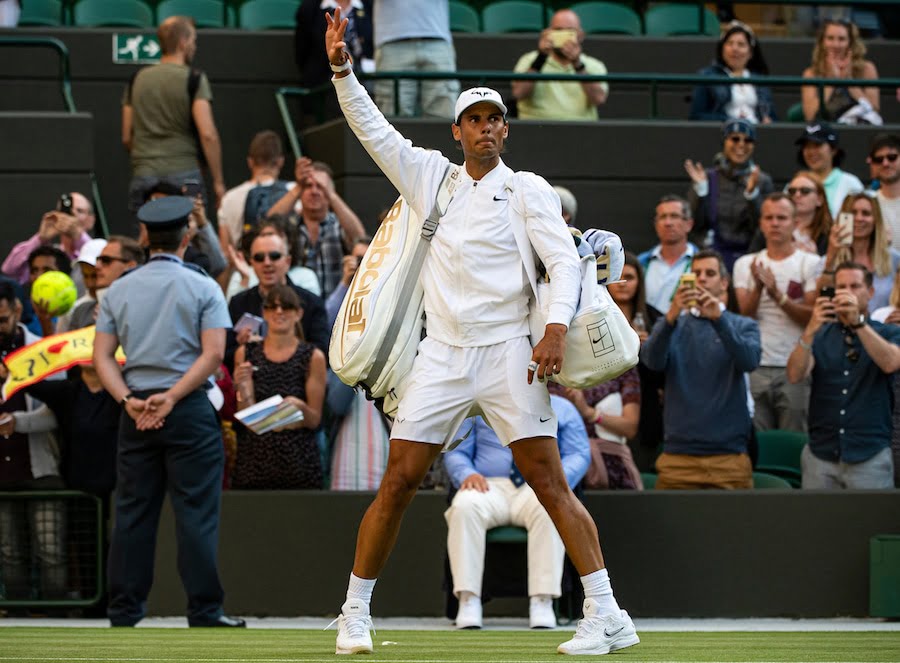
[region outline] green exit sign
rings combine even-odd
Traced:
[[[156,35],[136,32],[132,33],[113,33],[113,63],[118,64],[150,64],[159,62],[161,55],[161,49]]]

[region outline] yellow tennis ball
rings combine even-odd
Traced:
[[[50,314],[54,316],[63,315],[71,309],[77,298],[77,290],[73,281],[67,274],[57,271],[51,271],[43,274],[34,281],[31,292],[32,302],[41,303],[46,306]]]

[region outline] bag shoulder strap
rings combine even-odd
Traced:
[[[515,240],[523,261],[524,268],[536,300],[537,296],[537,267],[534,252],[530,241],[528,237],[525,223],[526,215],[524,202],[521,197],[522,184],[519,180],[519,173],[514,173],[506,182],[505,187],[508,192],[513,209],[524,223],[519,223],[517,219],[511,219],[511,226]]]

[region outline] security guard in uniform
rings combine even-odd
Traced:
[[[232,325],[220,286],[202,271],[184,263],[182,258],[189,241],[188,218],[194,203],[189,197],[173,196],[148,202],[137,212],[148,231],[151,256],[147,264],[122,276],[111,285],[102,301],[96,331],[93,360],[104,387],[123,407],[119,428],[115,522],[109,558],[109,616],[113,626],[132,626],[142,619],[152,580],[157,527],[164,494],[168,490],[176,520],[179,570],[188,598],[188,625],[245,627],[245,621],[223,615],[223,592],[217,570],[218,525],[224,456],[218,417],[205,392],[224,355],[226,329]],[[120,343],[127,358],[121,370],[114,355]]]

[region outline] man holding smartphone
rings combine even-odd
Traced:
[[[597,107],[606,101],[609,89],[606,82],[586,81],[581,82],[528,80],[512,82],[512,94],[518,102],[518,114],[520,119],[544,119],[581,121],[598,119]],[[608,73],[604,63],[583,53],[582,46],[584,35],[578,15],[573,10],[561,9],[553,15],[549,27],[541,32],[537,50],[522,55],[513,70],[518,73],[601,75]]]
[[[893,462],[891,451],[893,391],[893,373],[900,369],[900,327],[870,320],[867,315],[869,301],[874,294],[872,274],[861,264],[845,261],[835,271],[835,287],[829,290],[824,288],[817,299],[810,319],[789,358],[786,369],[788,379],[794,384],[811,379],[811,393],[809,411],[809,443],[801,453],[802,487],[806,489],[889,489],[894,487]]]

